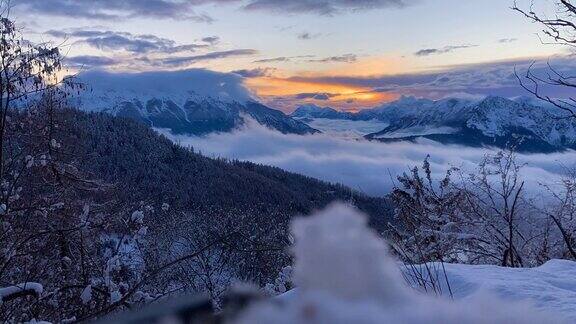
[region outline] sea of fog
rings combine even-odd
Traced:
[[[477,163],[487,154],[497,153],[497,149],[477,148],[440,144],[426,139],[415,143],[406,142],[386,143],[367,141],[358,136],[350,136],[350,134],[362,134],[368,126],[364,123],[358,124],[359,128],[353,129],[354,123],[347,123],[347,127],[334,123],[332,128],[328,128],[329,122],[324,122],[324,133],[304,136],[285,134],[269,129],[255,123],[249,123],[244,127],[230,133],[216,133],[201,137],[176,135],[164,130],[157,130],[174,141],[184,146],[191,146],[198,152],[211,157],[221,157],[249,161],[262,164],[276,166],[289,171],[336,183],[341,183],[371,195],[384,195],[392,189],[397,175],[407,172],[415,166],[420,166],[425,158],[429,155],[434,176],[441,177],[449,167],[458,167],[470,173],[477,169]],[[557,185],[566,173],[576,162],[576,151],[568,151],[563,153],[518,155],[519,159],[525,164],[522,173],[530,189],[535,192],[540,191],[540,184]]]

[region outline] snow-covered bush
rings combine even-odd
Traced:
[[[548,235],[546,235],[547,239],[536,253],[543,258],[551,257],[576,260],[576,170],[570,170],[565,178],[558,184],[542,184],[543,191],[551,197],[538,208],[540,212],[548,218],[549,222],[545,225],[544,229]]]
[[[395,187],[390,195],[395,205],[395,224],[390,224],[391,230],[389,235],[392,239],[394,251],[406,261],[413,264],[433,261],[460,262],[468,243],[466,234],[464,209],[465,195],[460,189],[456,187],[452,179],[455,169],[448,170],[444,178],[436,182],[432,177],[432,170],[427,157],[420,168],[414,167],[409,174],[405,173],[397,178],[399,185]]]
[[[560,237],[557,231],[551,231],[544,213],[536,212],[529,197],[520,171],[524,165],[518,163],[514,151],[506,150],[483,157],[475,171],[467,174],[462,170],[455,168],[450,169],[442,179],[433,179],[429,162],[425,160],[421,169],[414,167],[410,173],[398,177],[399,185],[393,190],[391,197],[394,202],[396,223],[390,225],[391,230],[387,234],[391,239],[394,252],[402,257],[403,261],[410,263],[421,263],[437,261],[476,264],[495,264],[511,267],[537,266],[558,255],[550,252],[550,243]],[[558,199],[564,202],[563,210],[565,223],[570,224],[567,220],[576,200]]]
[[[287,291],[293,288],[292,277],[292,266],[285,266],[280,272],[278,276],[273,283],[269,283],[265,285],[264,290],[268,295],[273,296],[285,293]]]
[[[526,250],[527,244],[533,237],[531,219],[530,209],[527,202],[525,183],[519,171],[525,166],[519,162],[514,150],[505,150],[487,156],[479,163],[477,172],[469,174],[460,185],[466,197],[466,207],[467,223],[472,231],[476,245],[476,259],[483,263],[493,263],[511,267],[522,267],[531,264]]]

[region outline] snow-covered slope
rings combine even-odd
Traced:
[[[530,268],[513,268],[490,265],[445,264],[434,263],[414,266],[418,269],[422,269],[422,273],[426,273],[425,269],[434,269],[439,274],[438,278],[444,278],[444,274],[441,269],[445,269],[447,280],[439,280],[441,295],[447,298],[465,302],[479,295],[491,295],[503,301],[516,302],[523,302],[550,314],[556,314],[566,319],[571,323],[576,322],[576,268],[576,262],[568,260],[562,260],[554,259],[538,267]],[[412,266],[400,266],[401,270],[406,273],[405,278],[414,278]],[[418,286],[417,282],[413,281],[412,286]]]
[[[576,322],[576,262],[565,260],[552,260],[539,267],[533,268],[506,268],[497,266],[479,265],[445,264],[446,271],[455,300],[465,300],[478,293],[490,293],[504,300],[529,302],[537,308],[556,314],[561,314],[572,322]]]
[[[519,302],[530,305],[534,308],[549,314],[554,314],[560,318],[552,323],[565,319],[567,324],[576,322],[576,262],[565,260],[552,260],[539,267],[533,268],[508,268],[496,266],[484,265],[444,264],[450,289],[444,280],[440,280],[441,289],[445,298],[450,298],[450,290],[456,302],[473,304],[481,296],[493,296],[499,299],[504,303],[509,302]],[[298,287],[277,297],[282,302],[291,303],[301,297]],[[441,269],[441,266],[427,265],[432,269]],[[440,273],[438,278],[443,278],[444,273]],[[399,267],[405,271],[410,267]]]
[[[433,105],[434,101],[426,99],[421,99],[408,96],[404,96],[396,101],[385,104],[374,108],[362,110],[356,113],[338,111],[330,107],[322,107],[312,104],[301,105],[290,115],[295,118],[320,118],[340,120],[369,120],[376,119],[388,122],[419,110]]]
[[[303,123],[291,118],[280,111],[269,108],[253,100],[234,76],[202,70],[190,70],[175,72],[155,72],[127,74],[100,72],[89,72],[80,76],[80,80],[89,86],[89,90],[81,93],[73,99],[74,104],[87,111],[100,111],[141,121],[153,127],[170,129],[173,133],[186,134],[204,134],[212,132],[226,132],[244,124],[247,117],[255,120],[259,123],[284,133],[307,134],[317,131]]]
[[[388,142],[426,138],[445,143],[461,144],[471,146],[494,146],[499,147],[514,146],[521,151],[544,152],[561,150],[569,148],[576,148],[576,121],[572,118],[565,118],[565,113],[556,108],[544,105],[537,105],[535,101],[528,98],[520,98],[513,100],[500,97],[489,97],[479,100],[452,98],[435,101],[410,97],[403,97],[398,100],[375,108],[363,110],[355,114],[337,112],[330,108],[322,108],[315,106],[302,106],[292,115],[311,125],[318,119],[332,119],[335,123],[350,120],[359,121],[378,120],[389,125],[383,129],[367,135],[366,138]]]
[[[561,118],[562,112],[549,107],[538,107],[523,101],[519,102],[499,97],[488,97],[479,101],[474,101],[458,99],[447,99],[420,106],[416,109],[410,108],[403,113],[398,114],[398,109],[391,111],[381,109],[380,118],[390,120],[390,125],[382,131],[368,135],[367,138],[384,141],[411,140],[422,137],[446,143],[453,143],[474,146],[516,146],[518,150],[539,152],[560,150],[568,148],[576,148],[576,120],[568,118]]]
[[[337,119],[354,119],[354,114],[346,112],[341,112],[329,107],[322,107],[312,104],[306,104],[298,107],[290,116],[294,118],[314,118]]]
[[[300,106],[290,115],[295,118],[321,118],[341,120],[365,120],[378,119],[386,121],[404,116],[406,114],[420,109],[424,107],[432,106],[434,101],[426,99],[422,99],[409,96],[402,96],[400,99],[374,108],[362,110],[356,113],[338,111],[330,107],[321,107],[314,104],[308,104]]]

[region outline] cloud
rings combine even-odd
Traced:
[[[101,50],[110,51],[122,50],[139,54],[144,54],[152,52],[170,54],[208,48],[210,47],[212,43],[204,44],[191,44],[177,45],[176,42],[170,39],[158,37],[153,35],[137,35],[126,32],[120,32],[103,30],[83,29],[76,28],[69,30],[50,30],[45,33],[51,36],[61,38],[75,38],[80,43],[84,43]],[[211,37],[207,39],[214,41]]]
[[[193,7],[199,4],[210,2],[231,2],[226,0],[214,1],[192,0],[95,0],[80,1],[60,0],[18,0],[15,4],[18,11],[25,13],[31,13],[44,15],[63,16],[73,18],[82,18],[104,20],[112,20],[136,17],[141,17],[169,19],[181,19],[192,20],[198,22],[211,22],[214,20],[205,14],[199,14],[194,11]]]
[[[479,45],[473,45],[467,44],[469,45],[456,45],[446,46],[442,48],[432,48],[424,49],[420,50],[413,54],[416,56],[427,56],[437,54],[443,54],[452,52],[459,49],[464,49],[476,47]]]
[[[74,39],[76,43],[85,44],[106,52],[128,52],[129,56],[118,56],[114,59],[103,56],[97,57],[83,57],[84,61],[95,64],[80,64],[77,59],[68,61],[69,66],[82,66],[86,68],[95,67],[104,67],[116,65],[136,70],[145,70],[162,67],[175,68],[185,68],[195,62],[226,58],[231,57],[257,54],[257,50],[249,49],[236,49],[220,51],[205,52],[213,48],[221,39],[216,36],[203,37],[198,43],[184,44],[178,44],[173,40],[148,34],[135,34],[127,32],[104,30],[99,30],[92,28],[72,28],[63,30],[49,30],[44,33],[53,37],[65,39]],[[188,55],[199,51],[204,54]],[[180,54],[180,56],[173,55]]]
[[[269,63],[288,62],[293,60],[294,59],[310,58],[315,56],[314,55],[300,55],[302,56],[298,56],[284,57],[286,56],[270,58],[256,60],[252,62],[254,63]]]
[[[87,55],[83,56],[65,57],[64,63],[68,66],[78,68],[86,68],[86,69],[107,67],[115,65],[119,63],[119,60],[113,58],[101,56],[93,56]]]
[[[333,62],[349,63],[353,63],[357,61],[357,56],[353,54],[346,54],[339,56],[335,56],[318,59],[313,59],[307,61],[309,62],[330,63]]]
[[[244,69],[232,71],[231,73],[234,73],[239,75],[245,78],[270,77],[275,68],[266,68]]]
[[[532,69],[534,73],[546,79],[549,71],[545,60],[529,59],[518,60],[500,61],[478,64],[443,66],[437,67],[431,72],[373,76],[296,76],[285,79],[288,81],[322,85],[327,84],[358,88],[368,88],[367,92],[388,93],[398,95],[410,95],[434,99],[438,99],[453,95],[455,93],[477,96],[497,95],[509,98],[511,97],[524,96],[528,94],[519,84],[514,72],[515,68],[521,76],[531,64],[536,61]],[[550,59],[552,66],[559,72],[565,75],[576,75],[576,63],[569,57],[556,57]],[[541,90],[551,97],[568,97],[573,96],[572,89],[567,87],[553,87],[542,83]]]
[[[326,0],[293,0],[289,1],[283,0],[251,0],[244,8],[250,11],[266,11],[278,13],[310,14],[314,14],[326,16],[331,16],[347,12],[354,12],[366,10],[389,8],[403,8],[414,3],[412,0]]]
[[[158,60],[157,62],[162,65],[175,66],[173,67],[184,66],[198,62],[231,57],[242,56],[249,56],[258,54],[258,51],[253,49],[233,49],[235,50],[221,51],[213,52],[205,54],[192,56],[174,57],[169,57]]]
[[[232,133],[214,134],[203,137],[193,137],[168,135],[171,139],[185,146],[189,145],[209,156],[231,158],[280,167],[286,170],[328,181],[343,184],[372,195],[385,195],[393,186],[392,180],[395,176],[407,171],[414,166],[420,166],[427,155],[431,155],[432,170],[438,178],[451,166],[461,167],[465,170],[472,171],[476,169],[476,163],[482,159],[485,154],[493,151],[486,149],[442,145],[431,141],[422,141],[418,143],[382,143],[363,140],[349,140],[329,134],[323,134],[303,136],[282,134],[252,123],[246,128]],[[523,172],[527,179],[527,185],[531,188],[537,188],[537,182],[549,183],[558,180],[565,171],[566,161],[576,161],[576,152],[570,151],[564,153],[519,155],[521,162],[528,163]]]
[[[71,67],[83,67],[87,69],[98,67],[106,67],[115,66],[121,70],[144,71],[148,70],[179,69],[188,68],[192,64],[200,62],[229,58],[233,57],[254,55],[258,53],[256,50],[248,49],[236,49],[238,50],[218,51],[199,55],[183,56],[169,56],[157,58],[144,56],[134,57],[119,57],[111,58],[103,56],[84,56],[74,57],[64,61]],[[257,72],[248,70],[241,71],[236,71],[238,75],[243,72],[247,74]]]
[[[211,71],[204,69],[189,69],[177,71],[128,73],[105,72],[107,71],[96,70],[80,73],[78,79],[91,87],[94,92],[103,93],[132,93],[145,94],[151,96],[173,96],[176,94],[185,96],[189,96],[191,92],[205,96],[219,97],[224,99],[228,98],[242,102],[251,99],[251,95],[244,85],[244,80],[238,75],[230,73],[222,73]]]
[[[301,100],[304,99],[311,99],[320,100],[324,101],[329,100],[334,97],[339,96],[339,94],[327,93],[300,93],[295,95],[295,99]]]
[[[18,0],[16,9],[20,12],[26,14],[30,13],[35,14],[102,20],[113,20],[140,17],[162,19],[171,19],[190,20],[198,22],[210,23],[215,20],[206,14],[196,12],[195,8],[200,5],[209,4],[231,4],[242,5],[242,9],[248,11],[257,11],[281,14],[287,13],[294,14],[312,14],[326,16],[333,16],[338,14],[378,9],[395,8],[399,10],[419,1],[417,0],[281,0],[250,0],[246,1],[240,0],[84,0],[80,1],[64,0]]]
[[[316,38],[320,36],[320,34],[313,34],[309,32],[303,32],[297,35],[297,37],[298,39],[303,40],[310,40]]]
[[[276,58],[271,58],[256,60],[252,62],[255,63],[269,63],[282,62],[286,62],[290,60],[290,58],[288,57],[274,57]]]
[[[208,36],[210,37],[205,37],[201,39],[203,42],[208,43],[212,45],[217,44],[220,40],[221,39],[217,36]]]
[[[518,41],[518,39],[516,38],[503,38],[498,40],[498,43],[512,43]]]

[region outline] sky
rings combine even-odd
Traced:
[[[300,104],[311,103],[352,111],[374,106],[407,95],[436,99],[448,96],[523,95],[512,73],[515,66],[522,68],[534,60],[543,65],[549,58],[562,69],[573,69],[568,50],[560,46],[543,45],[538,36],[540,28],[509,8],[513,0],[164,0],[12,0],[11,16],[23,26],[26,37],[36,41],[51,41],[62,46],[71,71],[105,70],[114,72],[173,71],[192,69],[204,69],[228,74],[234,73],[255,97],[275,108],[290,111]],[[536,9],[551,13],[552,1],[538,0]],[[527,7],[528,0],[518,2]]]

